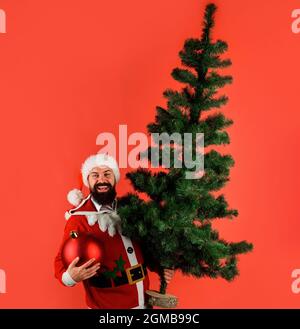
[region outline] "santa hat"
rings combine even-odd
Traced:
[[[100,153],[95,155],[88,157],[82,165],[81,170],[81,177],[80,189],[74,189],[69,192],[67,196],[68,201],[74,206],[78,206],[84,199],[84,194],[83,196],[82,190],[83,184],[89,188],[88,181],[88,177],[92,169],[96,167],[106,166],[112,169],[114,174],[116,183],[120,180],[120,173],[118,165],[115,159],[111,156],[106,153]]]

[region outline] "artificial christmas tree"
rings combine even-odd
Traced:
[[[143,247],[150,268],[157,269],[161,280],[160,293],[165,295],[167,284],[163,277],[163,268],[172,268],[181,270],[183,274],[191,275],[198,278],[205,277],[217,278],[221,277],[229,281],[238,274],[237,263],[237,255],[252,251],[252,244],[245,242],[227,242],[219,237],[219,233],[212,227],[212,220],[219,218],[232,218],[238,216],[238,211],[229,207],[224,195],[216,193],[229,181],[230,168],[235,164],[230,154],[223,155],[212,146],[230,144],[229,135],[224,129],[234,122],[215,109],[227,104],[227,96],[217,96],[218,89],[232,82],[232,76],[220,75],[219,70],[231,65],[231,60],[219,58],[228,48],[227,43],[219,40],[214,42],[211,36],[216,8],[215,4],[208,4],[205,9],[204,24],[201,38],[186,39],[183,50],[179,53],[182,64],[188,69],[176,68],[171,72],[174,79],[185,84],[181,91],[167,90],[163,93],[167,100],[167,109],[158,106],[155,122],[148,125],[148,133],[170,134],[177,133],[183,137],[186,132],[193,135],[191,150],[194,158],[197,151],[196,133],[204,133],[204,175],[197,179],[187,179],[186,174],[191,171],[186,166],[182,155],[182,168],[175,167],[176,143],[157,145],[150,147],[144,152],[140,153],[141,158],[146,156],[151,165],[151,152],[158,152],[160,166],[164,148],[170,148],[171,155],[170,167],[154,172],[145,168],[140,168],[126,174],[136,191],[147,195],[150,200],[146,200],[138,193],[130,193],[119,199],[119,214],[122,219],[122,228],[123,234],[140,242]],[[168,302],[160,302],[156,305],[169,307],[177,304],[171,297]],[[157,298],[150,298],[150,304],[156,304]],[[209,115],[204,115],[208,111],[216,111]]]

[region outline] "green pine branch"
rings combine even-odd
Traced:
[[[161,282],[160,291],[165,294],[167,285],[163,277],[163,268],[172,268],[181,270],[183,274],[191,275],[197,278],[207,277],[220,278],[231,281],[238,275],[238,256],[252,251],[253,245],[245,241],[235,242],[227,242],[221,238],[219,232],[212,227],[213,219],[232,219],[238,216],[238,210],[230,207],[223,193],[216,196],[215,192],[220,190],[230,181],[230,170],[234,165],[233,157],[228,154],[222,154],[211,148],[217,145],[229,145],[230,137],[226,129],[233,124],[233,120],[226,117],[220,110],[228,101],[228,96],[220,94],[220,89],[233,82],[229,74],[221,74],[223,69],[231,66],[231,60],[222,57],[229,47],[225,41],[213,39],[213,29],[215,22],[216,5],[210,4],[205,7],[203,28],[200,38],[190,38],[185,41],[182,49],[179,53],[182,67],[174,69],[171,74],[174,79],[182,84],[181,90],[166,89],[163,94],[166,100],[166,107],[157,106],[154,122],[148,123],[147,128],[149,134],[169,135],[178,134],[183,142],[185,133],[192,133],[193,143],[191,150],[194,161],[196,153],[196,137],[198,133],[204,133],[204,148],[210,147],[210,151],[204,152],[204,175],[197,179],[186,179],[185,173],[193,169],[185,167],[184,160],[181,167],[177,167],[178,153],[178,145],[171,139],[150,146],[140,154],[140,158],[145,158],[151,166],[161,167],[166,154],[170,154],[169,168],[154,173],[150,170],[141,168],[129,172],[126,176],[130,181],[135,191],[119,199],[118,210],[121,217],[123,234],[137,240],[141,243],[149,268],[159,268]],[[142,197],[143,193],[150,198],[146,201]],[[157,163],[154,163],[153,153],[158,158]],[[214,111],[206,116],[201,114],[208,111]]]

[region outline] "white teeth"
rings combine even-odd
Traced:
[[[109,188],[106,186],[101,186],[99,187],[98,188],[98,189],[103,190],[107,190]]]

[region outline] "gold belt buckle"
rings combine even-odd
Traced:
[[[136,265],[126,269],[126,272],[129,284],[131,284],[131,285],[143,280],[144,280],[145,276],[143,268],[143,266],[139,264]],[[138,279],[134,280],[132,278],[132,274],[129,272],[133,269],[136,269],[134,268],[139,268],[141,269],[142,277]]]

